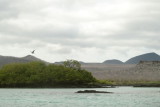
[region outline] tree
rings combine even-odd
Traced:
[[[52,64],[46,65],[45,63],[41,62],[36,62],[22,63],[10,64],[6,65],[1,68],[0,69],[0,87],[56,87],[63,86],[61,87],[70,86],[85,85],[96,81],[96,80],[91,74],[91,73],[81,69],[81,65],[78,61],[74,60],[68,60],[64,62],[64,65],[58,65]]]
[[[63,64],[64,66],[75,70],[79,70],[77,71],[81,70],[81,64],[76,60],[66,60],[68,61],[64,61]]]

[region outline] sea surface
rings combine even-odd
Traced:
[[[115,88],[91,88],[93,89],[87,88],[48,88],[36,89],[38,88],[32,89],[22,89],[16,88],[18,89],[4,88],[0,88],[0,107],[160,107],[160,88],[144,88],[124,87],[119,87]],[[91,90],[104,91],[113,92],[113,94],[99,93],[74,93],[80,90]]]

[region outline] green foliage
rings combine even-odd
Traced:
[[[115,81],[115,84],[121,86],[125,86],[123,85],[128,86],[141,86],[144,87],[142,86],[150,87],[155,86],[156,87],[160,87],[160,81]]]
[[[65,67],[71,68],[77,70],[81,70],[81,65],[78,61],[74,60],[66,60],[68,61],[64,61],[63,64]]]
[[[91,73],[84,70],[78,69],[81,67],[75,68],[77,69],[71,67],[60,65],[55,65],[53,64],[47,65],[42,62],[31,62],[29,63],[20,63],[10,64],[3,66],[0,70],[0,87],[56,87],[61,86],[59,87],[72,86],[76,86],[85,85],[96,81],[96,80],[91,74]],[[74,65],[73,67],[75,67]]]
[[[107,85],[111,86],[116,84],[115,83],[115,82],[107,80],[97,80],[97,83]]]

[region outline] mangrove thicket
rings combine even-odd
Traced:
[[[41,62],[37,62],[21,63],[14,63],[6,65],[3,66],[0,70],[0,87],[73,87],[86,86],[90,84],[92,84],[97,81],[96,80],[92,75],[91,73],[85,70],[81,69],[79,63],[76,63],[78,62],[72,60],[68,60],[62,65],[48,64],[47,66],[45,63]]]

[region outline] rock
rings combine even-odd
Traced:
[[[102,91],[90,90],[85,90],[83,91],[78,91],[75,93],[113,93],[111,92]]]
[[[133,87],[160,87],[160,84],[148,84],[150,83],[146,84],[148,83],[145,84],[133,85]]]

